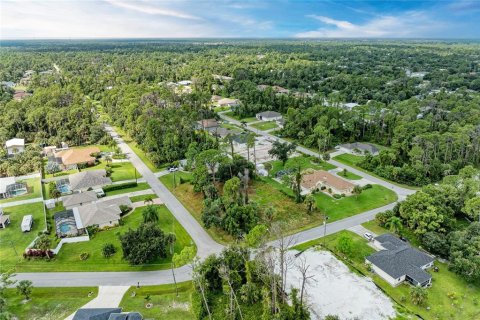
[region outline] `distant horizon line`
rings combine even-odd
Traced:
[[[304,41],[327,40],[390,40],[388,41],[411,40],[448,41],[455,40],[480,40],[480,38],[445,38],[423,37],[402,37],[404,38],[396,37],[391,38],[385,37],[337,37],[339,38],[331,37],[314,37],[310,38],[306,37],[305,38],[301,37],[197,37],[141,37],[97,37],[93,38],[85,37],[74,38],[52,37],[53,38],[43,37],[34,38],[28,37],[23,38],[0,38],[0,42],[7,41],[33,41],[58,40],[67,41],[90,40],[88,41],[97,40],[171,40],[244,40],[291,40]]]

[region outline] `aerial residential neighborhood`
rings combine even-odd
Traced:
[[[246,1],[17,1],[2,1],[0,23],[0,320],[32,319],[103,320],[191,319],[272,320],[480,320],[480,52],[477,4],[467,1]]]

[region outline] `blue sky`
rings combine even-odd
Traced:
[[[179,0],[173,1],[135,0],[66,0],[60,1],[40,0],[34,1],[14,0],[0,0],[0,39],[35,38],[176,38],[227,37],[310,38],[480,38],[480,0],[474,1],[461,0],[457,1],[354,1],[276,0],[241,1],[227,0]]]

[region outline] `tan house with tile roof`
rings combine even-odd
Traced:
[[[63,150],[55,153],[55,158],[59,160],[64,169],[68,170],[71,169],[76,169],[78,165],[82,164],[93,165],[95,162],[95,157],[92,156],[92,154],[101,152],[98,147],[88,147],[86,148],[80,148]]]
[[[327,189],[331,189],[333,194],[341,194],[350,195],[352,192],[355,185],[352,183],[326,171],[320,170],[316,170],[311,173],[308,173],[303,176],[301,184],[304,193],[309,193],[316,189],[321,189],[323,186]]]

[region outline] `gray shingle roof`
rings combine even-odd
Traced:
[[[120,218],[121,211],[119,207],[123,205],[131,206],[132,204],[128,196],[121,197],[102,201],[97,201],[97,202],[81,206],[76,208],[81,218],[82,222],[85,227],[93,225],[99,225],[116,221]]]
[[[430,274],[421,268],[434,261],[434,258],[404,242],[391,234],[385,234],[375,238],[375,240],[381,243],[386,249],[375,253],[365,258],[377,267],[382,270],[393,278],[397,279],[405,275],[411,278],[419,283],[423,283],[431,278]]]
[[[106,172],[103,168],[98,170],[89,170],[80,172],[69,176],[69,180],[70,186],[72,190],[76,190],[87,189],[91,187],[107,185],[112,183],[111,179],[106,176]]]
[[[66,207],[75,206],[80,204],[84,204],[93,202],[97,200],[97,195],[95,191],[87,191],[85,192],[77,193],[67,196],[62,197],[63,205]]]
[[[274,111],[266,111],[264,112],[258,113],[256,114],[257,118],[259,116],[263,118],[270,118],[279,117],[283,116],[279,113]]]
[[[73,320],[108,320],[110,316],[110,314],[115,313],[119,313],[123,310],[120,308],[82,308],[84,309],[79,309],[75,314],[73,318]]]

